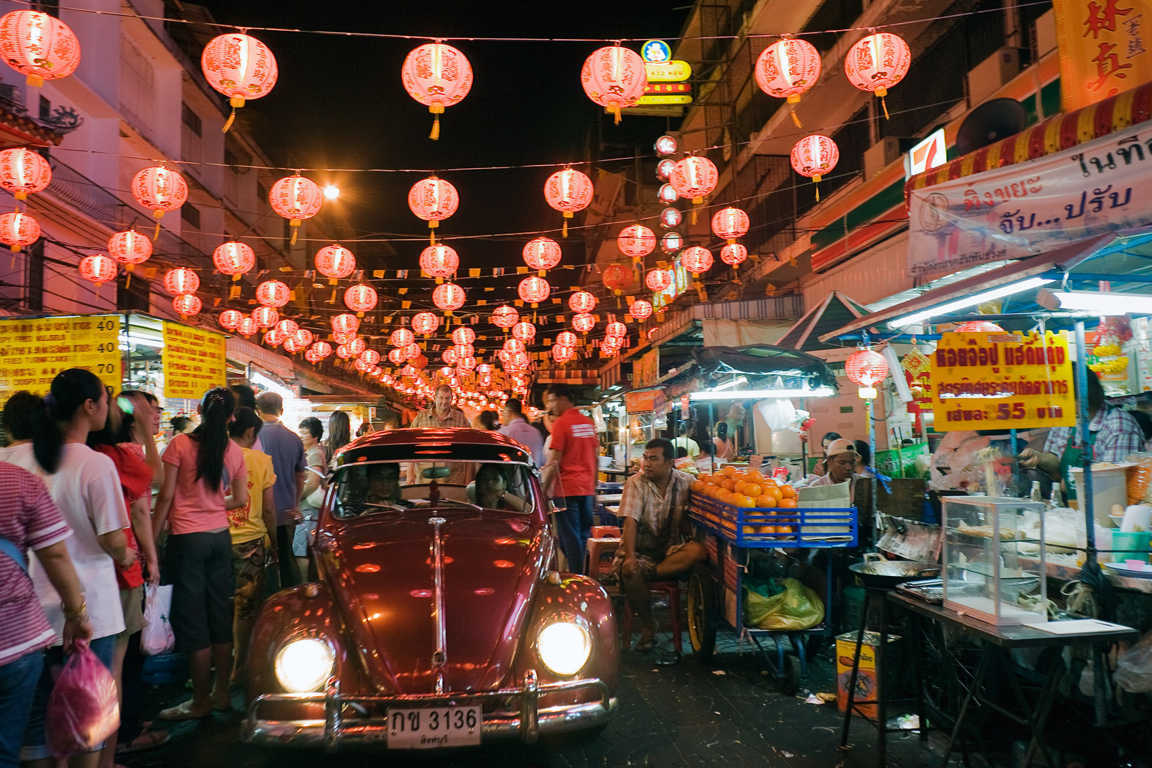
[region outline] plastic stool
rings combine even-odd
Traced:
[[[662,593],[668,597],[673,635],[673,645],[678,656],[682,655],[682,632],[680,592],[680,583],[674,579],[667,581],[656,581],[648,584],[649,593]],[[625,598],[623,615],[621,623],[626,648],[631,646],[631,634],[633,615],[633,608]]]
[[[593,527],[593,538],[588,539],[586,543],[586,556],[585,573],[593,578],[599,579],[603,576],[611,573],[611,565],[616,552],[622,543],[622,539],[618,537],[600,537],[596,536],[597,527]]]

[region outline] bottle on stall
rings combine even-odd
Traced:
[[[1063,497],[1059,483],[1054,482],[1052,488],[1048,505],[1048,509],[1056,509],[1064,507]]]
[[[1031,501],[1041,502],[1043,501],[1039,480],[1034,480],[1031,484],[1030,495],[1029,497]]]

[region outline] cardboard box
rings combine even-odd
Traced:
[[[876,661],[876,649],[880,641],[880,633],[868,631],[864,636],[864,642],[861,650],[856,685],[855,698],[857,702],[863,701],[874,702],[876,698],[878,671]],[[838,711],[843,712],[847,709],[848,689],[851,678],[853,661],[856,647],[857,631],[852,631],[836,636],[837,699]],[[857,713],[875,721],[877,714],[876,704],[856,704]],[[892,659],[893,645],[900,639],[900,635],[888,635],[889,646],[885,650],[886,658]],[[885,682],[890,683],[891,675]]]

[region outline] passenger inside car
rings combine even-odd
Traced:
[[[500,466],[495,464],[483,464],[477,472],[474,488],[475,503],[482,507],[493,509],[508,509],[519,512],[525,512],[529,504],[521,497],[509,492],[507,480]]]
[[[399,464],[382,464],[373,467],[369,475],[368,489],[365,500],[370,505],[409,504],[401,496],[399,477],[400,477]]]

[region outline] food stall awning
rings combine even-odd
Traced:
[[[838,291],[831,291],[820,304],[810,310],[787,331],[777,342],[777,347],[805,351],[821,350],[833,348],[837,345],[820,340],[820,335],[868,314],[868,309],[845,294]]]
[[[772,346],[753,346],[749,347],[713,347],[697,349],[693,353],[694,363],[666,383],[666,391],[673,397],[692,389],[694,398],[705,390],[715,390],[733,398],[754,397],[753,391],[762,397],[777,396],[792,397],[825,396],[837,390],[836,378],[825,362],[819,358],[803,352]],[[771,389],[774,395],[760,394]]]

